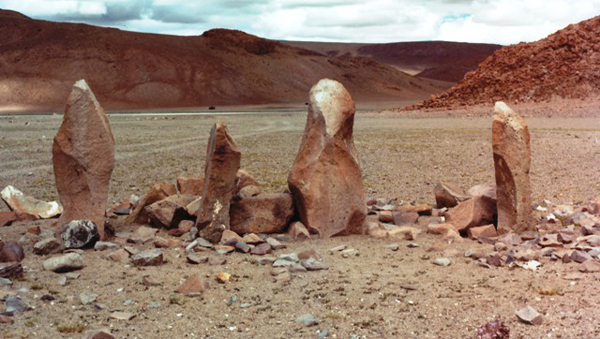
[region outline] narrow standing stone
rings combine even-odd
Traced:
[[[303,138],[291,172],[288,178],[288,183],[301,221],[310,230],[318,233],[321,238],[327,238],[334,235],[359,234],[364,233],[364,222],[366,215],[365,193],[358,156],[353,140],[353,128],[355,108],[350,95],[340,82],[322,78],[310,91],[309,110]]]
[[[206,160],[203,192],[196,222],[196,226],[199,231],[200,236],[214,243],[220,242],[222,231],[230,228],[230,200],[235,187],[236,175],[240,167],[241,153],[231,136],[228,133],[227,126],[223,123],[216,123],[211,131],[210,138],[208,143]]]
[[[534,225],[532,216],[531,187],[529,174],[531,161],[530,136],[527,125],[523,119],[503,102],[496,102],[495,107],[495,114],[493,120],[492,133],[493,156],[497,189],[498,233],[503,234],[511,232],[521,233],[525,231],[532,230]]]
[[[57,224],[62,225],[72,220],[92,220],[96,225],[101,239],[106,239],[104,228],[105,211],[110,179],[114,165],[114,137],[107,116],[84,80],[79,80],[75,84],[68,100],[62,123],[54,140],[52,152],[56,185],[64,210]]]

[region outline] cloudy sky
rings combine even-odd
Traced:
[[[197,35],[211,28],[239,29],[252,34],[273,39],[337,41],[344,42],[385,42],[427,40],[439,40],[509,44],[540,39],[568,25],[600,14],[600,0],[364,0],[128,0],[0,0],[0,8],[16,10],[33,18],[57,21],[81,22],[133,31],[183,35]]]

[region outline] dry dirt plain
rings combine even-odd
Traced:
[[[314,249],[322,255],[330,270],[296,274],[289,285],[273,282],[269,267],[254,264],[249,255],[232,253],[224,266],[187,265],[183,249],[165,249],[168,262],[161,267],[137,268],[107,260],[104,252],[85,251],[85,268],[64,287],[58,285],[59,274],[43,271],[41,258],[27,251],[23,264],[28,267],[24,280],[15,281],[12,287],[0,287],[2,296],[16,293],[19,288],[28,288],[22,298],[36,308],[15,317],[14,324],[1,324],[0,337],[78,338],[82,335],[58,332],[60,325],[80,324],[88,329],[108,327],[117,338],[316,338],[320,330],[328,330],[331,338],[473,338],[477,327],[497,317],[511,328],[511,338],[600,337],[599,275],[578,273],[577,265],[544,261],[542,268],[534,272],[518,268],[484,269],[462,255],[467,249],[492,251],[494,247],[466,240],[457,244],[444,244],[440,238],[422,233],[415,241],[419,248],[407,248],[408,242],[400,242],[400,250],[393,252],[386,248],[390,241],[357,236],[292,243],[275,254]],[[110,121],[115,135],[117,160],[111,184],[110,204],[126,194],[141,194],[154,182],[202,174],[209,129],[217,119],[226,121],[242,152],[242,167],[251,172],[267,191],[282,191],[302,135],[305,113],[284,115],[214,116],[111,116]],[[431,114],[421,117],[386,114],[357,114],[355,136],[369,197],[396,198],[398,202],[434,203],[433,186],[437,180],[450,180],[465,188],[494,180],[490,138],[491,117],[460,117]],[[600,194],[600,113],[595,116],[559,118],[527,118],[532,136],[532,178],[534,199],[545,198],[556,203],[582,202]],[[51,164],[52,139],[61,121],[61,116],[0,117],[0,186],[13,185],[28,194],[45,199],[56,199]],[[173,292],[184,279],[197,272],[209,279],[211,288],[200,298],[177,297]],[[2,240],[18,240],[30,224],[50,229],[50,221],[19,222],[0,230]],[[542,326],[523,325],[515,318],[515,311],[528,304],[544,315]],[[358,249],[360,255],[351,259],[328,253],[328,249],[343,244]],[[321,320],[318,326],[304,327],[293,320],[306,312]],[[79,293],[86,291],[98,294],[97,305],[80,305]],[[108,315],[117,309],[136,314],[131,321],[112,320]],[[233,274],[236,280],[223,286],[214,280],[220,270]],[[140,283],[144,275],[161,280],[162,286],[146,287]],[[453,260],[450,267],[433,266],[432,260],[444,256]],[[547,297],[537,292],[550,288],[561,292]],[[52,302],[40,301],[41,295],[52,294],[56,299]],[[117,231],[128,231],[134,228],[122,225]],[[231,296],[240,300],[228,306]],[[417,290],[404,289],[409,284]]]

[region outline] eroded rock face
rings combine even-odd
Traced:
[[[308,116],[303,138],[288,181],[300,219],[308,229],[318,233],[320,237],[325,238],[335,235],[352,234],[361,234],[364,230],[364,223],[367,212],[365,201],[365,193],[358,156],[353,140],[354,104],[348,91],[338,82],[324,78],[311,88],[310,95]]]
[[[106,115],[90,89],[84,80],[76,82],[68,99],[62,124],[54,140],[52,152],[56,185],[64,211],[59,220],[58,224],[64,224],[72,220],[84,219],[93,221],[97,226],[100,237],[105,240],[104,223],[105,211],[110,179],[114,165],[114,138]]]
[[[534,224],[532,216],[531,187],[529,174],[531,161],[530,136],[527,125],[523,119],[503,102],[497,102],[495,106],[495,114],[493,119],[492,132],[493,156],[494,160],[497,191],[498,227],[498,234],[513,232],[519,233],[533,229]]]
[[[236,174],[240,167],[241,153],[234,141],[228,133],[227,126],[223,123],[216,123],[211,131],[210,138],[208,144],[205,168],[204,183],[202,198],[196,221],[196,226],[199,231],[200,236],[214,243],[220,242],[222,232],[230,227],[230,200],[236,184]]]
[[[291,195],[287,193],[267,193],[240,199],[231,204],[230,215],[231,229],[238,234],[257,233],[274,233],[283,231],[288,224],[294,213],[293,201]]]

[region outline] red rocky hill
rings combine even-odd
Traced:
[[[593,18],[567,27],[537,42],[517,44],[502,48],[484,61],[475,71],[468,73],[462,81],[447,91],[409,109],[430,108],[443,108],[478,104],[491,105],[496,101],[501,100],[516,103],[546,101],[563,98],[578,99],[600,95],[600,15]]]

